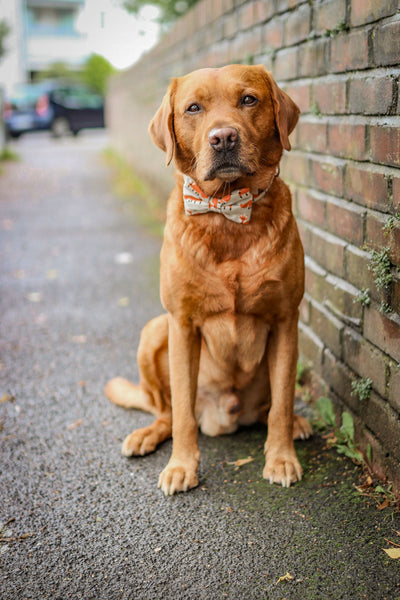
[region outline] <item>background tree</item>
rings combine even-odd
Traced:
[[[168,23],[180,17],[187,12],[190,8],[196,4],[198,0],[124,0],[123,4],[126,10],[136,14],[145,6],[151,5],[156,7],[161,11],[158,20],[162,23]]]
[[[81,74],[81,80],[87,85],[102,96],[104,96],[106,92],[108,79],[115,71],[115,69],[107,59],[100,55],[96,54],[92,54],[87,60],[84,65]]]
[[[5,55],[6,51],[7,51],[5,47],[5,40],[7,36],[8,36],[10,32],[10,28],[7,22],[3,19],[1,20],[0,21],[0,58]]]

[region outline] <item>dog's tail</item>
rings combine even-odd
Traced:
[[[141,386],[136,385],[121,377],[117,377],[110,380],[105,387],[105,394],[110,401],[119,406],[126,408],[132,408],[141,410],[156,415],[157,413],[155,406],[150,401],[150,399]]]

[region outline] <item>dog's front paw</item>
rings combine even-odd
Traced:
[[[122,445],[121,451],[122,455],[127,457],[136,456],[143,456],[152,452],[155,450],[159,442],[158,437],[151,427],[146,427],[148,428],[138,429],[126,437]]]
[[[301,480],[303,471],[294,450],[287,450],[277,453],[272,450],[268,450],[266,456],[266,461],[262,476],[271,483],[276,483],[280,484],[284,487],[290,487],[291,483]]]
[[[195,465],[182,461],[171,459],[166,468],[161,473],[159,479],[158,486],[163,491],[166,496],[174,494],[178,492],[185,492],[192,488],[196,487],[198,484],[197,467],[197,462]]]

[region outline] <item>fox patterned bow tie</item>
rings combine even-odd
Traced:
[[[268,188],[257,195],[253,195],[248,188],[243,188],[235,190],[221,198],[216,198],[206,195],[200,188],[193,179],[184,174],[184,181],[183,194],[185,213],[189,215],[203,214],[209,212],[214,212],[222,214],[228,219],[241,224],[247,224],[250,222],[253,203],[262,198],[269,190],[279,172],[278,168]]]

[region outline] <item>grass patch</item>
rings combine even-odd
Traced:
[[[0,161],[18,161],[19,159],[19,155],[15,152],[6,146],[0,150]]]
[[[163,235],[165,216],[165,205],[146,181],[132,169],[128,162],[115,151],[111,149],[106,149],[103,154],[104,160],[110,169],[115,193],[122,199],[131,203],[135,211],[135,215],[142,226],[151,233],[159,236]]]

